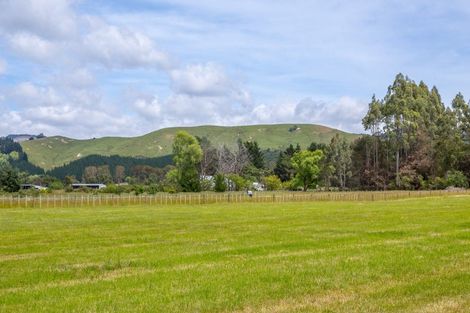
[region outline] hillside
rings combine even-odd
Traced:
[[[28,155],[30,162],[47,170],[54,168],[89,155],[95,154],[108,156],[113,155],[139,157],[156,157],[170,154],[174,136],[179,130],[184,130],[196,136],[206,136],[216,146],[225,144],[234,148],[238,139],[247,140],[256,140],[263,149],[281,149],[291,144],[299,144],[303,147],[308,146],[311,142],[328,143],[335,134],[339,133],[351,139],[359,135],[344,132],[324,126],[308,124],[298,124],[298,129],[294,131],[290,130],[293,124],[277,124],[275,125],[260,125],[225,127],[219,126],[207,126],[166,128],[138,137],[108,137],[84,140],[79,140],[58,136],[23,142],[21,144],[24,150]]]

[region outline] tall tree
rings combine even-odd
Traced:
[[[200,164],[200,172],[202,176],[214,175],[217,171],[217,149],[213,147],[211,141],[206,137],[195,137],[198,141],[202,151],[202,156]]]
[[[369,104],[369,108],[367,113],[365,117],[363,118],[362,123],[365,130],[370,130],[373,140],[373,150],[374,148],[373,157],[373,167],[376,171],[379,166],[379,146],[381,131],[381,125],[383,121],[383,116],[381,110],[381,106],[382,108],[381,102],[377,100],[375,95],[373,95],[371,103]]]
[[[352,176],[351,167],[352,166],[351,153],[352,153],[350,145],[344,137],[340,137],[337,133],[331,140],[327,154],[327,157],[330,163],[326,166],[331,166],[330,169],[332,169],[335,177],[338,182],[341,189],[345,189],[347,179]]]
[[[113,181],[109,166],[110,165],[102,165],[97,167],[97,178],[98,182],[103,183],[110,183]]]
[[[466,103],[464,98],[462,94],[458,93],[452,102],[452,107],[455,113],[456,117],[457,126],[461,134],[462,139],[465,144],[470,144],[470,109],[469,104]]]
[[[263,169],[264,167],[264,161],[263,154],[257,142],[255,141],[248,141],[244,143],[244,145],[248,153],[250,161],[254,167],[258,168],[259,169]]]
[[[86,166],[83,173],[82,180],[86,183],[98,183],[98,170],[96,166]]]
[[[195,137],[184,131],[181,131],[176,134],[173,145],[174,162],[177,170],[177,180],[183,192],[184,191],[192,192],[201,190],[199,172],[198,166],[202,158],[202,151],[200,146]]]
[[[304,151],[296,152],[292,158],[292,165],[296,172],[295,177],[296,183],[302,186],[303,191],[306,191],[317,183],[320,172],[320,163],[323,157],[323,153],[321,150],[311,151],[306,150]]]
[[[125,171],[125,167],[121,165],[117,165],[115,168],[115,170],[114,181],[119,184],[124,182],[126,177]]]

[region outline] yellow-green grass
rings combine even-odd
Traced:
[[[370,202],[270,203],[219,204],[195,206],[139,206],[66,209],[0,209],[0,312],[469,312],[470,302],[470,196],[465,196],[443,197]]]
[[[234,148],[238,139],[247,140],[256,140],[263,149],[282,149],[291,144],[299,143],[305,148],[313,142],[328,143],[334,135],[338,133],[351,140],[359,136],[323,126],[310,124],[298,124],[299,129],[295,131],[289,131],[293,124],[277,124],[275,125],[258,125],[229,127],[213,126],[183,127],[162,129],[139,137],[108,137],[85,140],[79,140],[58,136],[35,140],[22,142],[21,145],[32,163],[47,170],[60,166],[85,156],[95,154],[107,156],[114,155],[137,157],[151,157],[162,156],[171,154],[173,140],[176,133],[181,130],[185,130],[195,136],[208,137],[215,146],[224,145]]]

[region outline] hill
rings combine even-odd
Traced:
[[[206,136],[216,147],[223,144],[234,148],[239,137],[242,140],[256,140],[262,149],[280,150],[291,144],[299,144],[303,147],[307,147],[311,142],[328,143],[334,135],[338,133],[352,140],[359,135],[344,132],[324,126],[309,124],[298,124],[296,128],[291,124],[277,124],[275,125],[260,125],[225,127],[221,126],[208,126],[165,128],[139,137],[106,137],[94,139],[80,140],[57,136],[30,141],[21,142],[23,149],[28,155],[30,162],[47,170],[60,166],[89,155],[102,155],[107,156],[114,155],[134,157],[157,157],[171,154],[173,138],[178,131],[184,130],[195,136]]]

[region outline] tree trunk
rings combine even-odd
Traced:
[[[400,153],[398,148],[396,151],[396,186],[399,187],[400,187],[401,183],[400,182],[399,170],[400,164]]]

